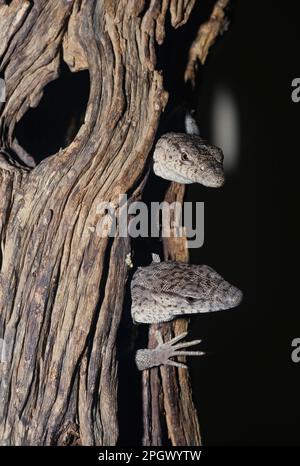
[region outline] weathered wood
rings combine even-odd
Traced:
[[[114,445],[118,437],[116,336],[121,314],[127,274],[126,256],[130,249],[129,239],[98,237],[96,225],[101,218],[96,208],[101,201],[113,201],[118,209],[119,194],[128,193],[130,202],[140,196],[145,168],[160,116],[167,99],[162,76],[155,68],[155,41],[163,42],[165,16],[170,8],[173,26],[178,26],[187,20],[194,1],[140,1],[41,0],[37,1],[13,0],[10,4],[0,1],[0,52],[1,68],[6,84],[7,101],[1,106],[0,125],[0,219],[1,259],[0,294],[1,336],[7,344],[7,361],[1,364],[0,384],[0,444],[28,445],[55,444]],[[62,48],[64,58],[73,72],[88,68],[90,75],[90,96],[83,125],[70,146],[50,157],[31,170],[26,166],[13,161],[9,154],[13,144],[15,125],[30,108],[38,105],[46,84],[59,77]]]
[[[119,327],[128,272],[126,257],[130,250],[130,239],[121,237],[107,238],[100,235],[97,227],[104,215],[98,208],[100,202],[112,202],[118,212],[120,194],[127,193],[129,203],[140,198],[145,182],[149,158],[161,114],[167,102],[167,94],[163,87],[163,74],[156,69],[156,44],[162,44],[165,37],[165,18],[170,11],[172,27],[179,27],[187,21],[196,0],[120,0],[116,1],[104,0],[13,0],[8,4],[0,0],[0,72],[6,83],[6,102],[0,105],[0,336],[6,343],[6,361],[0,363],[0,445],[115,445],[118,439],[118,365],[116,355],[117,332]],[[90,94],[83,125],[70,145],[32,168],[30,154],[15,146],[15,126],[30,108],[39,104],[46,85],[60,76],[62,57],[73,72],[88,69],[90,77]],[[173,443],[192,444],[200,441],[196,418],[192,430],[184,425],[191,412],[187,407],[191,396],[187,376],[178,371],[185,398],[174,418],[173,396],[182,396],[169,377],[170,373],[162,369],[163,388],[152,379],[153,394],[161,400],[157,407],[149,405],[157,425],[155,442],[160,443],[162,436],[159,425],[162,414],[162,391],[169,433]],[[180,433],[175,432],[174,422],[180,422]],[[13,146],[19,154],[18,161],[13,158]]]
[[[219,35],[223,33],[228,28],[228,20],[225,14],[225,10],[229,3],[229,0],[217,0],[210,16],[209,20],[201,25],[198,31],[198,34],[190,48],[188,61],[185,73],[185,81],[190,81],[194,86],[195,84],[196,71],[199,61],[203,66],[209,53],[209,48],[213,45]]]

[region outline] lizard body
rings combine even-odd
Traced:
[[[237,288],[226,281],[215,271],[207,265],[194,265],[177,262],[160,262],[158,257],[154,257],[153,263],[146,267],[139,267],[133,277],[131,284],[132,305],[131,311],[134,322],[146,323],[150,324],[167,322],[184,315],[232,308],[239,305],[242,300],[242,292]],[[192,114],[188,112],[185,118],[186,133],[167,132],[160,138],[155,147],[153,158],[153,170],[156,175],[168,180],[184,184],[199,183],[205,186],[217,188],[223,186],[225,179],[223,165],[223,153],[221,149],[215,146],[207,144],[199,135],[199,130],[196,122]],[[186,368],[185,364],[174,361],[170,358],[177,356],[200,356],[205,354],[201,351],[187,351],[183,349],[198,344],[201,340],[179,343],[187,334],[186,332],[164,343],[159,330],[156,334],[158,345],[153,349],[142,349],[137,351],[135,360],[139,371],[163,364]]]

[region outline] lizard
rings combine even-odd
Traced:
[[[185,184],[198,183],[208,187],[217,188],[223,186],[225,179],[223,167],[223,162],[224,156],[222,150],[218,147],[208,143],[200,137],[200,132],[192,110],[188,110],[185,114],[184,124],[186,133],[173,131],[163,134],[156,143],[153,155],[153,170],[156,175],[167,180]]]
[[[227,282],[215,271],[207,265],[194,265],[169,261],[161,263],[156,257],[148,267],[139,267],[133,276],[131,284],[132,304],[131,313],[135,323],[161,323],[170,321],[177,317],[189,314],[229,309],[239,305],[243,296],[240,290]],[[153,157],[153,170],[156,175],[168,180],[184,184],[199,183],[207,187],[221,187],[225,181],[223,166],[223,153],[221,149],[204,141],[200,136],[197,124],[191,113],[187,112],[185,116],[185,127],[186,133],[174,132],[168,132],[161,136],[155,146]],[[138,369],[142,370],[163,364],[186,368],[185,364],[174,361],[169,358],[176,356],[200,356],[205,354],[201,351],[185,351],[186,347],[197,345],[201,340],[177,343],[187,335],[187,331],[164,343],[161,334],[158,330],[156,336],[158,344],[155,349],[142,349],[137,351],[135,359]]]
[[[206,265],[196,265],[172,261],[154,262],[144,267],[138,267],[132,278],[131,287],[132,305],[131,310],[133,321],[137,323],[145,323],[150,324],[168,322],[176,318],[192,314],[229,309],[237,306],[241,303],[243,295],[241,290],[229,283],[212,268]],[[138,369],[142,370],[163,364],[186,368],[186,365],[172,360],[169,358],[182,355],[189,356],[200,356],[205,353],[198,351],[187,351],[183,348],[198,344],[202,340],[196,340],[179,344],[178,341],[183,339],[187,333],[179,335],[167,342],[163,342],[161,334],[157,331],[156,336],[159,345],[154,349],[141,349],[136,352],[135,360]]]

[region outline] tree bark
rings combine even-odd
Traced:
[[[39,0],[35,1],[15,0],[9,3],[0,0],[0,69],[6,84],[6,100],[0,108],[0,335],[6,346],[6,359],[0,365],[0,444],[5,445],[115,445],[118,439],[117,395],[118,379],[116,351],[117,333],[121,317],[128,271],[126,256],[131,252],[130,239],[117,235],[113,238],[104,238],[98,235],[97,226],[105,214],[98,212],[99,202],[112,202],[118,212],[120,194],[127,194],[129,204],[140,198],[149,170],[149,157],[161,114],[167,102],[167,94],[163,87],[163,74],[156,69],[155,46],[164,42],[166,16],[170,11],[172,27],[179,27],[187,21],[196,0],[117,0]],[[32,168],[12,156],[11,150],[15,143],[15,126],[30,108],[39,105],[45,85],[59,77],[62,58],[73,72],[88,69],[90,77],[90,95],[84,121],[76,137],[70,145]],[[201,442],[195,414],[193,434],[184,436],[181,442]],[[168,374],[176,369],[162,369],[163,391],[168,391]],[[185,379],[183,388],[191,406],[191,390]],[[188,411],[181,408],[177,414],[183,424]],[[169,427],[173,415],[170,407],[166,412]],[[172,433],[173,444],[177,442]]]

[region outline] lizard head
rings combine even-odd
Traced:
[[[213,145],[209,145],[196,135],[190,135],[183,133],[167,133],[158,140],[156,145],[153,157],[154,161],[153,169],[155,174],[165,179],[178,182],[184,184],[199,183],[207,187],[221,187],[225,180],[223,166],[223,154],[221,149]]]
[[[183,301],[182,305],[185,306],[184,299],[193,312],[209,312],[229,309],[238,306],[241,302],[243,298],[243,294],[241,290],[228,282],[212,268],[206,265],[193,265],[190,270],[189,278],[185,285],[182,284],[181,298]]]
[[[229,309],[237,306],[241,303],[243,296],[242,291],[228,282],[212,268],[206,265],[195,265],[177,262],[167,261],[168,262],[154,263],[146,267],[138,268],[131,283],[133,298],[133,305],[132,310],[135,320],[149,323],[154,322],[165,322],[186,314],[190,314],[210,312]],[[136,317],[137,303],[141,311],[139,317]]]

